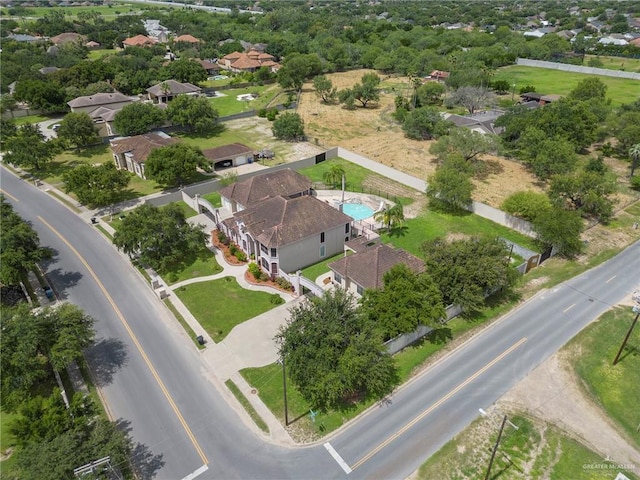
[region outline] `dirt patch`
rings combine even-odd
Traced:
[[[297,110],[305,122],[305,129],[312,142],[328,147],[339,146],[419,178],[426,178],[434,172],[437,165],[434,157],[428,152],[432,142],[407,139],[398,124],[392,119],[391,115],[395,109],[395,96],[401,93],[406,94],[409,83],[408,77],[384,76],[383,78],[381,99],[376,106],[348,111],[338,104],[330,105],[323,104],[314,92],[311,83],[305,84]],[[522,190],[542,191],[534,177],[519,163],[504,158],[486,155],[481,160],[491,162],[488,172],[482,179],[474,180],[476,187],[474,199],[498,208],[502,200],[512,193]],[[359,82],[363,74],[374,70],[357,70],[327,75],[338,89],[348,88]]]
[[[640,467],[640,452],[628,442],[618,431],[617,427],[612,424],[605,412],[583,393],[579,386],[577,378],[570,365],[571,352],[556,353],[539,366],[497,402],[503,410],[523,410],[529,414],[542,419],[557,426],[588,447],[617,463],[636,465]]]

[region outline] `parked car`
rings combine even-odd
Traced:
[[[52,130],[56,132],[60,129],[61,125],[62,124],[57,123],[55,124],[53,124],[51,128],[52,128]]]

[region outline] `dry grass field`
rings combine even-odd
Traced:
[[[310,141],[325,147],[340,146],[384,164],[420,178],[426,178],[434,172],[436,166],[433,157],[428,153],[431,142],[406,139],[400,127],[391,116],[395,108],[394,99],[397,93],[406,89],[409,83],[408,77],[382,77],[382,95],[378,104],[367,108],[358,108],[353,111],[345,110],[340,104],[327,105],[323,104],[313,90],[312,83],[305,83],[297,111],[305,121],[305,130]],[[500,157],[486,156],[482,159],[487,163],[486,174],[481,178],[475,179],[476,188],[474,199],[498,207],[503,199],[512,193],[522,190],[541,191],[534,177],[518,163]],[[339,90],[349,87],[359,81],[364,73],[372,70],[356,70],[327,75]]]

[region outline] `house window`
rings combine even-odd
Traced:
[[[264,269],[268,271],[269,269],[269,264],[267,260],[263,258],[261,258],[261,264]]]
[[[320,257],[323,258],[324,258],[326,254],[325,249],[325,245],[321,245],[320,248]]]
[[[261,244],[260,243],[260,248],[261,250],[264,254],[268,254],[269,253],[268,249],[265,245]]]
[[[364,288],[362,286],[358,285],[356,285],[356,290],[358,295],[362,296],[364,292]]]
[[[344,241],[347,242],[349,241],[349,237],[345,237]]]
[[[334,273],[334,279],[336,283],[341,284],[342,284],[342,278],[340,274]]]
[[[350,224],[348,223],[346,224],[345,225],[345,233],[349,233],[350,229]]]
[[[324,243],[325,241],[325,232],[322,232],[320,235],[320,243]]]
[[[277,256],[277,249],[275,248],[271,248],[270,251],[270,255],[272,258]]]

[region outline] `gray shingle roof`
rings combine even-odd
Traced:
[[[218,147],[207,149],[203,151],[204,156],[209,160],[214,162],[220,160],[227,159],[239,155],[253,152],[253,150],[245,145],[238,143],[230,144]]]
[[[118,92],[112,93],[99,93],[89,96],[84,96],[78,97],[66,103],[72,108],[77,108],[91,106],[100,106],[129,101],[130,102],[137,100],[137,98],[126,96]]]
[[[201,88],[189,83],[182,83],[175,80],[166,80],[146,89],[146,91],[156,96],[175,95],[193,93],[201,93]],[[168,91],[169,92],[165,93],[165,86]]]

